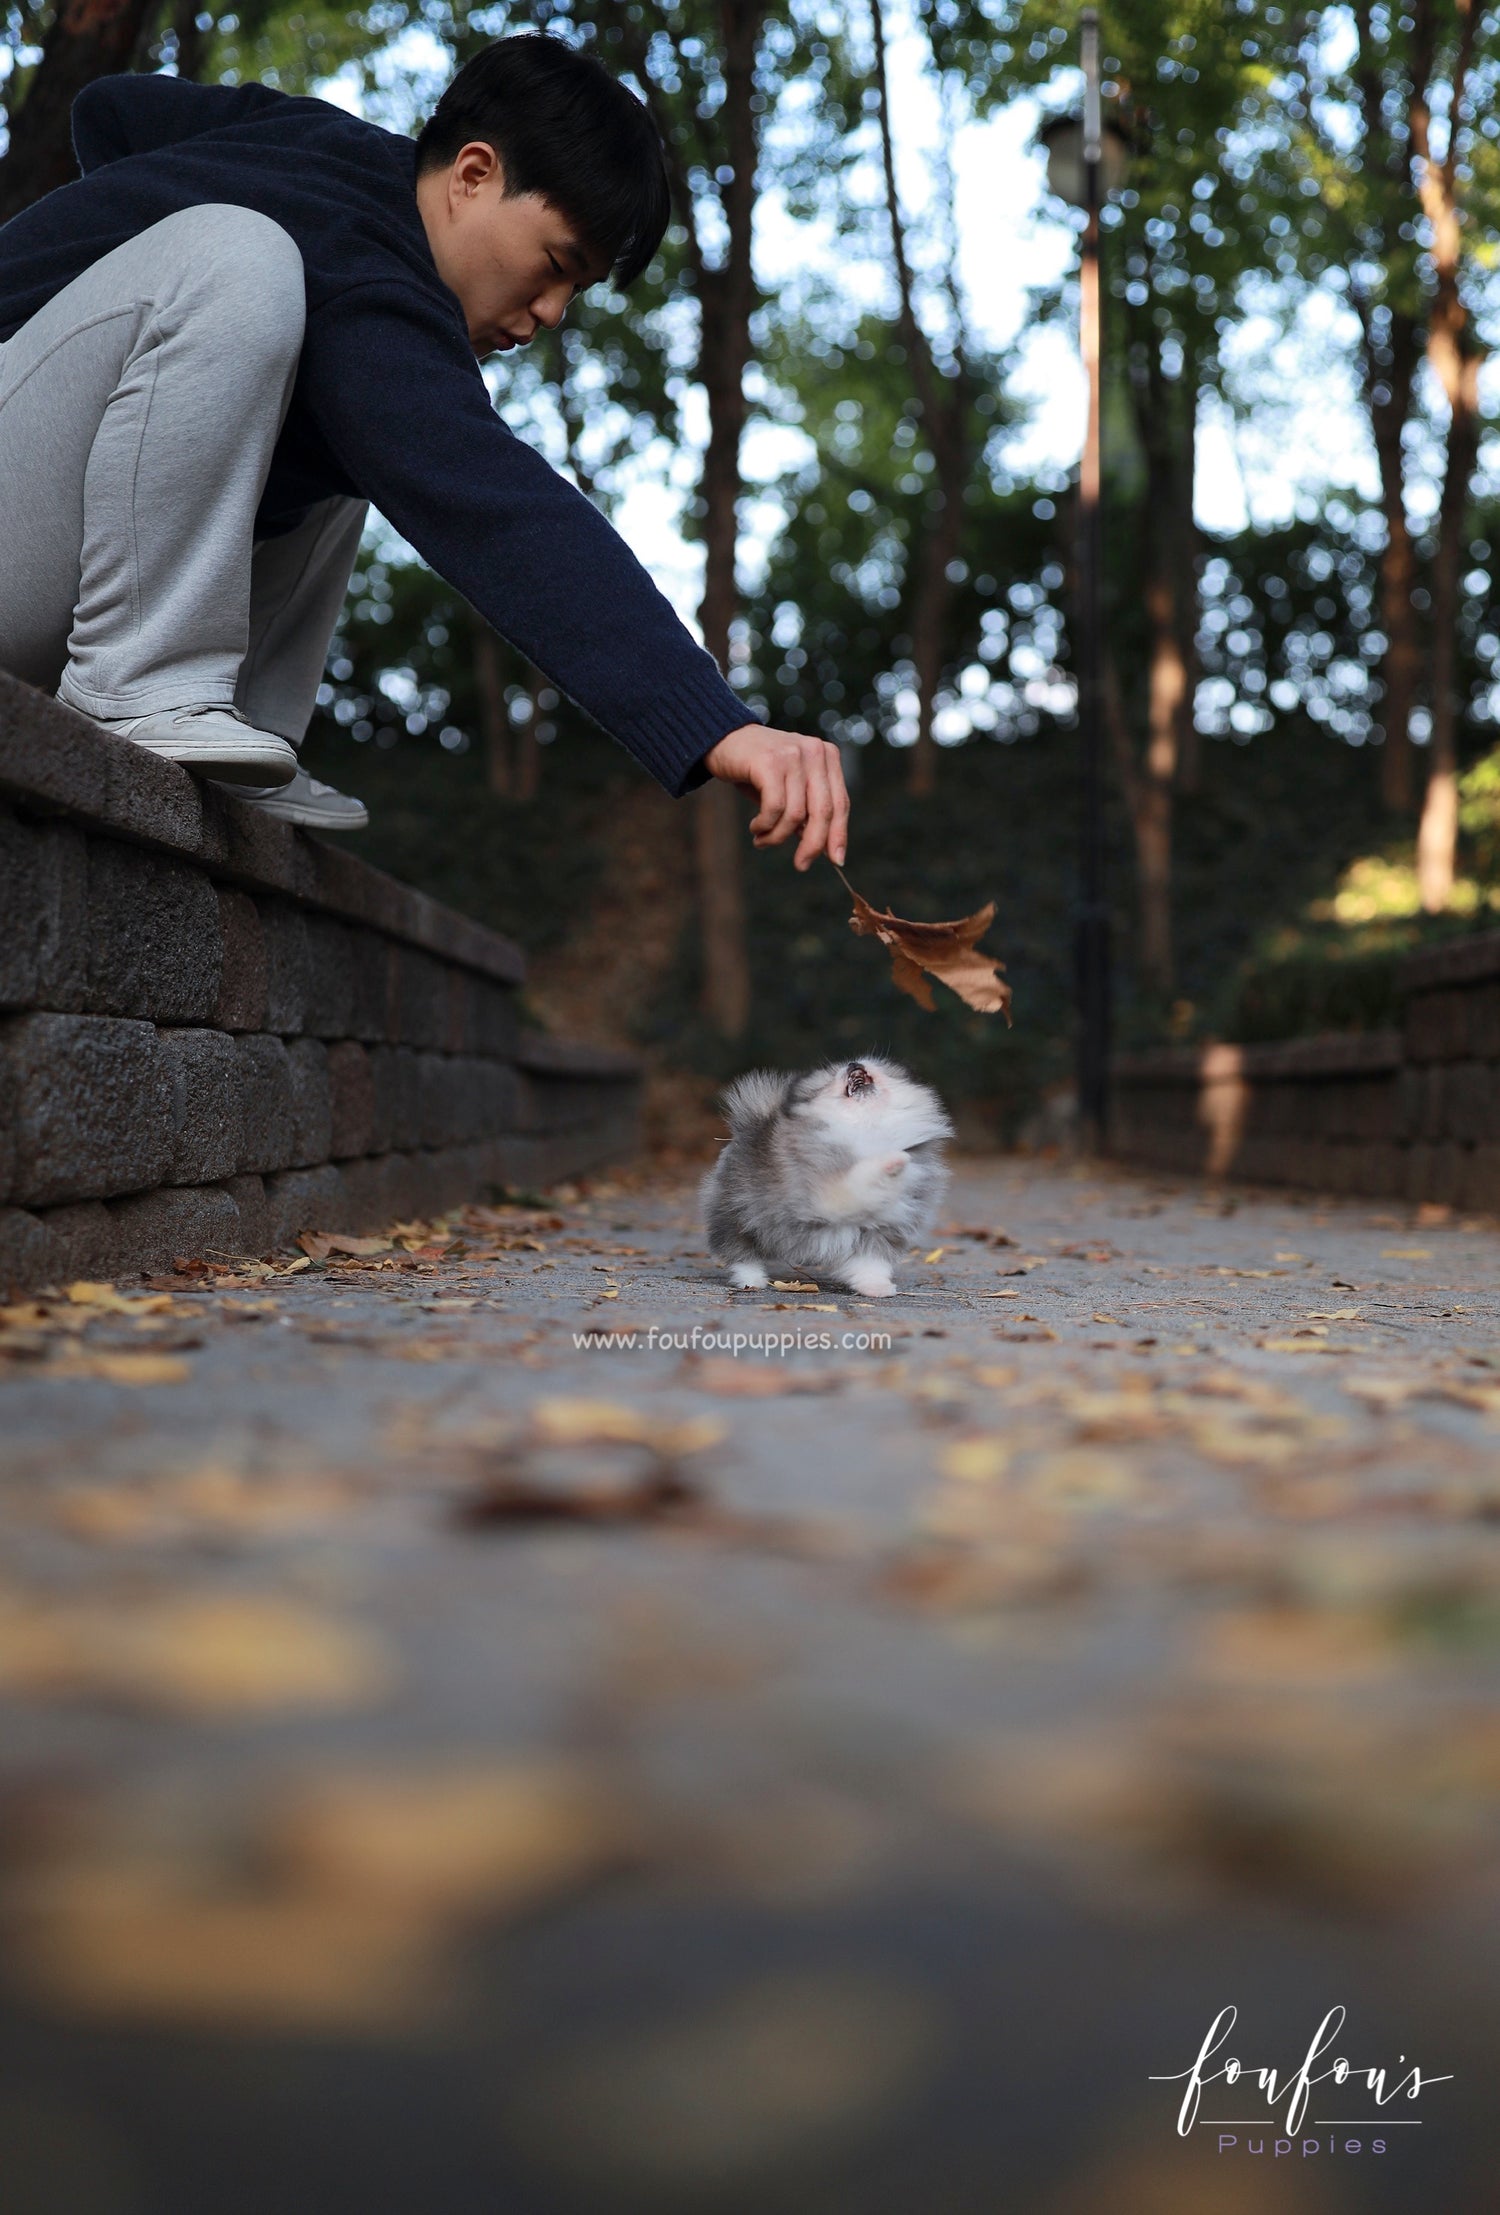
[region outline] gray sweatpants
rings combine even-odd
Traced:
[[[119,718],[185,706],[235,704],[251,723],[299,743],[305,733],[363,528],[365,503],[340,497],[320,503],[292,534],[256,542],[253,524],[298,364],[305,318],[304,273],[295,242],[271,219],[232,205],[204,205],[173,214],[102,259],[62,290],[0,349],[0,667],[92,715]]]

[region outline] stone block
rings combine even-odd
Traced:
[[[319,1167],[290,1169],[266,1178],[265,1193],[269,1247],[276,1248],[294,1244],[299,1233],[305,1230],[345,1230],[345,1193],[341,1172],[330,1163]]]
[[[1500,1090],[1500,1076],[1485,1063],[1471,1060],[1444,1065],[1443,1071],[1443,1094],[1442,1135],[1469,1145],[1497,1136],[1497,1094]]]
[[[328,1048],[327,1063],[330,1100],[330,1156],[338,1161],[366,1154],[374,1151],[376,1112],[374,1077],[369,1054],[363,1044],[346,1039]]]
[[[55,1280],[55,1246],[43,1219],[26,1211],[0,1206],[0,1293],[8,1298],[37,1288]]]
[[[222,956],[218,898],[207,876],[192,866],[110,839],[89,838],[87,842],[88,960],[85,1000],[91,1013],[181,1024],[204,1023],[212,1019],[220,991]]]
[[[238,1215],[239,1252],[254,1257],[270,1248],[269,1217],[263,1180],[256,1174],[242,1174],[225,1179],[223,1187],[234,1201]]]
[[[119,1268],[151,1271],[169,1267],[178,1258],[228,1258],[244,1251],[238,1206],[229,1192],[220,1186],[168,1187],[137,1198],[112,1202],[109,1209],[118,1243]]]
[[[1473,985],[1468,992],[1468,1036],[1469,1050],[1477,1060],[1493,1062],[1500,1061],[1500,981],[1491,980]]]
[[[171,1161],[168,1178],[173,1185],[198,1185],[234,1174],[242,1151],[237,1057],[233,1038],[221,1032],[199,1029],[166,1030],[158,1034],[170,1086]]]
[[[518,1106],[519,1074],[511,1064],[485,1057],[475,1062],[478,1097],[478,1119],[474,1136],[487,1139],[516,1128]]]
[[[284,1037],[299,1035],[304,1030],[309,978],[309,947],[305,913],[285,901],[265,900],[258,902],[266,953],[267,977],[266,1031]]]
[[[163,1181],[171,1158],[170,1085],[155,1028],[149,1023],[96,1016],[36,1013],[0,1024],[0,1100],[12,1138],[9,1197],[27,1207],[147,1189]]]
[[[241,1132],[240,1171],[264,1174],[290,1166],[295,1148],[295,1127],[291,1070],[285,1045],[280,1039],[266,1034],[242,1034],[235,1039]]]
[[[393,1043],[429,1051],[441,1049],[447,1028],[447,979],[444,963],[414,947],[398,944],[395,948],[390,970],[390,1002],[387,1035]]]
[[[70,1011],[83,1006],[87,969],[87,879],[85,843],[81,833],[70,825],[32,822],[0,809],[0,1008]]]
[[[373,931],[356,926],[350,928],[348,943],[351,985],[350,1036],[367,1044],[384,1043],[388,1040],[392,1001],[391,970],[394,952],[390,942]]]
[[[369,1051],[375,1102],[374,1147],[377,1151],[404,1151],[420,1142],[422,1126],[422,1097],[420,1072],[417,1054],[409,1048],[377,1047]]]
[[[472,1046],[475,1052],[503,1060],[513,1059],[518,1047],[521,1027],[514,989],[476,975],[471,977],[471,1017],[473,1028]]]
[[[99,1201],[48,1208],[40,1216],[51,1246],[51,1281],[63,1284],[82,1278],[110,1278],[129,1267],[112,1209]]]
[[[328,1161],[331,1142],[331,1115],[328,1050],[320,1040],[304,1037],[291,1042],[286,1049],[291,1080],[294,1147],[289,1165],[301,1168]]]
[[[310,1036],[327,1041],[350,1037],[354,1007],[354,954],[350,929],[336,918],[313,911],[306,916],[307,960],[307,981],[302,1029]]]
[[[401,1209],[388,1203],[391,1180],[388,1164],[390,1157],[381,1155],[344,1160],[339,1163],[346,1217],[341,1227],[357,1233],[366,1234],[385,1230],[390,1222],[399,1216]]]
[[[1464,1208],[1494,1214],[1500,1213],[1500,1143],[1492,1141],[1479,1144],[1473,1148],[1466,1163],[1459,1203]]]
[[[1429,1061],[1422,1069],[1423,1087],[1418,1136],[1431,1143],[1438,1143],[1445,1134],[1446,1108],[1446,1086],[1444,1064]]]
[[[222,886],[216,887],[222,947],[220,992],[213,1018],[216,1027],[229,1031],[263,1031],[266,1027],[267,995],[267,953],[261,917],[254,901],[245,893]]]

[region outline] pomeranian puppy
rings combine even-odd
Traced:
[[[939,1097],[891,1061],[869,1057],[794,1074],[755,1071],[734,1082],[723,1099],[731,1136],[702,1189],[710,1251],[737,1289],[765,1287],[772,1273],[832,1279],[860,1294],[880,1298],[895,1293],[892,1264],[928,1225],[948,1180],[941,1149],[953,1130]]]

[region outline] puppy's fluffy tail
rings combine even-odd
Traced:
[[[766,1070],[756,1070],[739,1077],[727,1089],[722,1098],[723,1111],[734,1135],[775,1115],[782,1107],[788,1080],[785,1075]]]

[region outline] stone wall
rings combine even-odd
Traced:
[[[1219,1044],[1118,1056],[1113,1065],[1111,1151],[1121,1159],[1167,1169],[1490,1211],[1500,1210],[1500,934],[1488,934],[1412,955],[1399,974],[1404,1016],[1400,1029],[1246,1046]]]
[[[628,1152],[634,1147],[639,1074],[632,1057],[524,1032],[516,1005],[525,962],[515,946],[338,850],[227,797],[0,674],[0,1285],[14,1289],[73,1276],[161,1266],[182,1252],[268,1252],[307,1228],[361,1229],[480,1197],[488,1185],[538,1185]]]

